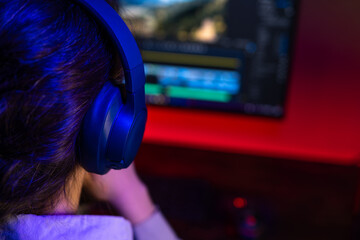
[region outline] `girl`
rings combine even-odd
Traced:
[[[82,120],[86,112],[104,84],[109,78],[113,78],[116,85],[122,78],[122,70],[106,33],[82,7],[70,0],[0,0],[0,194],[0,239],[132,239],[134,232],[137,239],[176,239],[174,232],[154,205],[145,186],[138,177],[133,166],[121,171],[111,171],[103,176],[87,173],[78,163],[77,140]],[[76,215],[82,187],[85,180],[92,190],[101,199],[111,202],[128,220],[118,217]],[[113,1],[108,1],[117,11],[118,5]]]

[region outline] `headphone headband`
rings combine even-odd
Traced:
[[[97,19],[101,24],[107,31],[113,41],[115,46],[119,52],[122,62],[126,79],[126,88],[127,92],[131,93],[135,93],[139,90],[144,87],[145,82],[139,82],[138,77],[138,71],[143,71],[143,63],[139,49],[130,31],[125,23],[119,16],[117,12],[108,4],[103,0],[75,0],[79,3],[86,7]]]

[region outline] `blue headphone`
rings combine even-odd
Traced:
[[[114,86],[109,80],[103,87],[85,116],[82,125],[79,137],[79,151],[80,163],[87,171],[100,174],[105,174],[111,169],[119,169],[128,167],[135,157],[142,140],[146,124],[147,114],[144,89],[145,81],[144,67],[140,53],[136,43],[131,33],[124,22],[115,10],[103,0],[75,0],[88,10],[108,32],[117,50],[123,65],[125,78],[126,102],[122,102],[122,98],[119,87]]]

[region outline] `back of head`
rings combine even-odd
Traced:
[[[4,221],[7,216],[26,213],[41,214],[49,211],[77,166],[76,155],[76,140],[80,127],[82,119],[90,105],[105,82],[109,77],[114,60],[109,41],[96,22],[89,17],[83,9],[71,1],[63,0],[12,0],[0,0],[0,221]]]

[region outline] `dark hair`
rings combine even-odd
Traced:
[[[95,21],[79,6],[70,1],[62,0],[0,0],[0,222],[4,222],[8,216],[27,213],[40,214],[46,213],[55,203],[57,198],[77,166],[76,147],[76,141],[82,119],[90,105],[111,73],[115,58],[112,54],[111,45],[105,34]],[[114,2],[109,2],[114,6]]]

